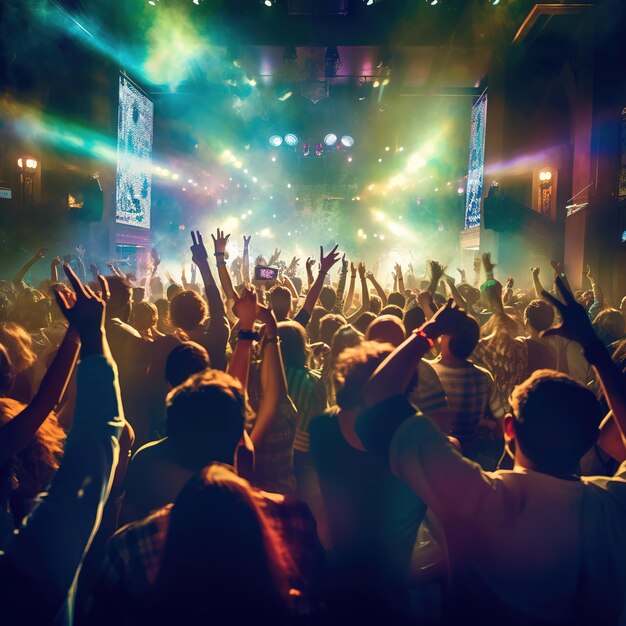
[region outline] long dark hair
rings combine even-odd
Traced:
[[[212,464],[188,482],[177,498],[171,513],[169,528],[158,575],[151,591],[148,603],[151,624],[245,623],[253,619],[266,623],[284,623],[288,588],[288,558],[279,537],[274,533],[248,484],[223,466]]]

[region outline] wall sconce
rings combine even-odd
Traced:
[[[552,185],[553,175],[550,170],[545,169],[539,172],[539,205],[541,214],[549,216],[551,212],[552,203],[553,183]]]
[[[17,159],[17,165],[21,172],[22,192],[22,207],[23,209],[31,207],[33,203],[33,196],[34,178],[38,165],[37,159],[29,156],[25,156]]]

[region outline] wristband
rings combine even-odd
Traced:
[[[432,349],[434,346],[434,341],[424,332],[420,330],[416,330],[412,333],[416,336],[422,337],[424,339],[428,342],[430,348]]]
[[[240,330],[238,333],[238,338],[241,340],[255,341],[259,341],[260,337],[259,333],[255,331],[250,331]]]
[[[221,256],[225,256],[225,253],[223,252],[218,252],[214,253],[215,258],[216,257]]]

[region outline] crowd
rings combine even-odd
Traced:
[[[427,260],[424,274],[395,265],[392,284],[341,255],[336,247],[304,262],[282,263],[280,251],[250,260],[250,237],[244,237],[242,258],[229,259],[229,235],[218,230],[208,251],[200,232],[191,232],[192,273],[178,282],[163,270],[156,250],[134,275],[110,261],[106,278],[81,245],[63,262],[55,256],[45,281],[32,280],[48,251],[41,248],[10,281],[0,281],[0,590],[3,625],[245,624],[389,624],[626,625],[626,297],[613,308],[588,269],[589,290],[572,292],[560,263],[553,262],[555,277],[544,288],[538,267],[526,276],[499,281],[488,252],[455,280],[441,262]],[[275,268],[275,279],[266,280],[265,268]]]

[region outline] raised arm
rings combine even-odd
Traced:
[[[451,295],[458,307],[462,308],[466,310],[468,309],[467,303],[457,288],[453,277],[444,274],[444,280],[449,290]]]
[[[600,286],[597,282],[592,274],[591,269],[588,265],[586,271],[586,275],[591,284],[592,289],[593,291],[594,301],[590,307],[588,313],[592,320],[596,315],[600,312],[604,305],[604,299],[602,290]]]
[[[372,406],[390,397],[404,394],[415,372],[416,365],[421,359],[433,346],[435,340],[440,336],[451,330],[459,319],[467,316],[450,299],[446,305],[437,311],[433,318],[427,322],[418,329],[386,358],[376,370],[365,387],[365,401],[368,406]]]
[[[437,261],[431,260],[428,263],[428,268],[429,272],[430,280],[427,290],[431,295],[434,295],[437,289],[440,280],[444,274],[446,267]]]
[[[236,301],[236,293],[233,287],[231,278],[227,266],[225,258],[227,244],[230,234],[226,235],[218,228],[216,235],[211,235],[214,243],[214,255],[216,259],[216,264],[218,268],[218,274],[222,288],[228,300]]]
[[[242,274],[243,282],[246,286],[250,281],[250,274],[249,251],[249,247],[251,236],[247,236],[243,235],[243,241],[244,245],[242,267]]]
[[[534,291],[537,298],[541,298],[544,290],[539,278],[540,271],[540,267],[531,267],[531,271],[533,282]]]
[[[119,448],[118,440],[124,424],[115,365],[111,359],[104,330],[105,302],[81,282],[69,266],[65,264],[64,269],[76,293],[75,299],[57,290],[57,299],[70,324],[79,335],[81,343],[81,361],[78,367],[78,395],[72,429],[67,441],[63,458],[46,497],[36,506],[27,523],[12,539],[0,557],[6,578],[0,590],[0,600],[3,606],[19,606],[23,623],[48,624],[58,618],[76,577],[77,572],[100,522],[103,507],[109,493],[111,479],[118,460]],[[105,298],[109,289],[103,289]]]
[[[240,325],[238,339],[236,344],[228,366],[228,373],[240,381],[246,393],[248,388],[248,382],[252,342],[254,338],[254,324],[256,317],[258,304],[255,290],[247,285],[243,291],[241,297],[237,297],[233,309],[234,314],[238,317]]]
[[[558,335],[577,342],[582,346],[585,357],[594,368],[617,427],[616,433],[619,437],[619,441],[614,442],[617,448],[626,446],[626,378],[612,360],[610,354],[595,333],[588,316],[583,306],[576,302],[574,295],[567,289],[561,277],[557,276],[555,284],[564,302],[562,302],[544,290],[542,296],[559,311],[562,321],[560,326],[544,331],[543,336]]]
[[[403,273],[400,264],[396,263],[394,269],[396,274],[397,286],[397,290],[404,295],[405,290]]]
[[[358,268],[359,277],[361,284],[361,307],[352,315],[347,318],[347,323],[351,324],[357,321],[363,313],[369,310],[369,293],[366,276],[366,269],[364,264],[360,261]]]
[[[324,285],[324,281],[325,277],[339,259],[339,254],[336,252],[339,245],[337,245],[324,257],[323,247],[320,245],[320,271],[315,281],[308,292],[304,303],[301,309],[295,317],[294,320],[306,327],[320,293]]]
[[[59,282],[58,271],[58,266],[62,264],[61,258],[57,256],[52,259],[50,266],[50,279],[52,284]]]
[[[37,253],[33,256],[18,270],[13,279],[12,283],[14,288],[18,291],[24,290],[27,286],[24,280],[25,277],[28,272],[36,263],[44,258],[48,249],[46,248],[40,248]]]
[[[348,268],[348,263],[344,255],[342,256],[340,273],[335,303],[332,310],[332,313],[343,315],[344,303],[344,294]]]
[[[82,280],[87,281],[87,274],[85,262],[85,255],[86,251],[84,246],[82,244],[78,244],[75,248],[78,263],[80,268]]]
[[[229,325],[226,314],[224,303],[211,271],[208,261],[208,255],[200,231],[191,232],[192,243],[191,250],[193,263],[197,266],[203,281],[210,317],[208,331],[210,346],[210,355],[212,367],[216,369],[226,369],[226,359],[225,355],[229,332]],[[216,257],[218,261],[218,268],[220,257]]]
[[[344,303],[343,310],[344,314],[348,313],[352,304],[354,296],[355,282],[357,272],[357,268],[355,267],[353,262],[350,262],[350,281],[346,298]]]
[[[374,272],[366,272],[366,278],[371,282],[375,289],[377,294],[381,300],[383,307],[387,305],[387,298],[386,294],[384,290],[375,277]]]
[[[60,402],[70,379],[77,359],[79,348],[79,338],[74,328],[69,328],[35,395],[27,407],[0,429],[0,466],[4,466],[12,456],[21,450],[27,445],[41,425]]]
[[[288,398],[288,394],[286,378],[280,350],[276,318],[269,308],[259,305],[257,309],[257,319],[265,325],[262,352],[261,377],[262,395],[255,423],[250,436],[255,447],[263,444],[271,428],[273,419],[277,414],[281,403]]]
[[[314,282],[313,272],[312,269],[315,264],[315,259],[308,257],[305,265],[306,269],[307,279],[307,285],[309,290],[310,290]]]
[[[503,297],[503,304],[507,305],[510,302],[513,295],[513,291],[514,281],[513,277],[508,277],[505,285]]]

